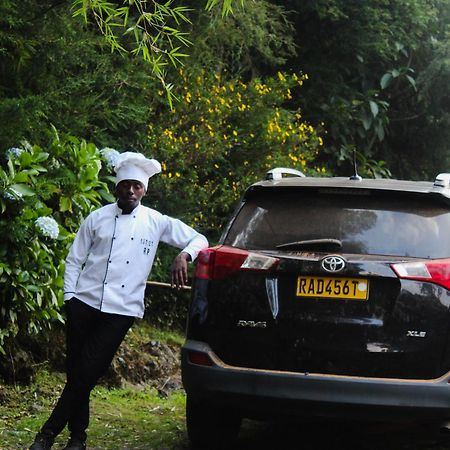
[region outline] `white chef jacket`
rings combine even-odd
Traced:
[[[193,262],[199,251],[209,245],[206,238],[181,221],[162,214],[140,204],[129,214],[122,214],[122,210],[114,202],[91,213],[82,223],[77,233],[66,260],[64,282],[64,299],[68,300],[75,297],[89,305],[104,312],[142,318],[144,313],[144,296],[147,279],[151,270],[159,241],[175,246],[190,254]]]

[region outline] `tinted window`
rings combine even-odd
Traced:
[[[296,194],[285,193],[281,195],[267,194],[248,200],[237,216],[225,240],[225,244],[247,249],[273,249],[278,245],[294,241],[318,239],[336,239],[342,242],[342,251],[347,253],[388,255],[437,258],[450,257],[450,210],[427,197],[409,196],[399,196],[393,192],[388,195],[337,195],[305,194],[300,192]]]

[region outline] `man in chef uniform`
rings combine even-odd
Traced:
[[[108,368],[116,351],[136,317],[142,318],[144,313],[144,295],[147,279],[151,270],[159,241],[182,249],[172,264],[172,286],[179,288],[187,283],[187,263],[194,260],[200,250],[208,246],[206,238],[179,220],[164,215],[140,203],[147,190],[149,178],[161,171],[160,162],[135,152],[125,152],[120,155],[114,169],[116,173],[116,203],[107,205],[89,214],[79,228],[66,260],[64,283],[64,295],[67,318],[66,328],[67,348],[67,380],[63,391],[51,415],[38,434],[30,450],[46,450],[51,448],[55,438],[67,425],[70,432],[70,438],[65,450],[86,450],[86,432],[89,422],[89,402],[90,392]]]

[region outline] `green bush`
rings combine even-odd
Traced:
[[[19,147],[9,149],[5,152],[0,169],[0,233],[2,237],[0,249],[0,351],[4,352],[5,343],[9,339],[34,334],[51,327],[52,322],[56,320],[63,321],[59,311],[63,301],[63,283],[64,261],[68,247],[83,217],[105,200],[112,201],[112,197],[108,190],[106,173],[101,172],[103,155],[94,145],[70,136],[61,139],[55,131],[53,142],[45,149],[25,142]]]
[[[247,83],[209,72],[189,73],[182,72],[176,93],[180,101],[174,104],[174,110],[162,105],[155,120],[149,127],[150,154],[162,162],[162,174],[152,181],[151,201],[156,202],[159,210],[175,215],[206,234],[211,241],[216,240],[227,218],[245,189],[248,185],[263,178],[266,171],[277,166],[297,168],[307,174],[325,173],[325,169],[314,163],[323,142],[316,130],[302,119],[301,111],[288,109],[294,90],[297,95],[308,76],[281,73],[264,81],[256,78]]]

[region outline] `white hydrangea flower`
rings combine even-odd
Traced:
[[[21,148],[13,147],[10,148],[6,150],[6,155],[7,159],[16,159],[25,151]]]
[[[57,239],[57,238],[59,234],[59,228],[57,222],[51,217],[48,216],[44,217],[40,217],[36,219],[35,223],[40,232],[45,236],[47,236],[53,239]]]
[[[113,168],[117,162],[117,160],[120,154],[117,150],[116,150],[112,148],[106,147],[101,150],[101,152],[107,163],[108,167]]]

